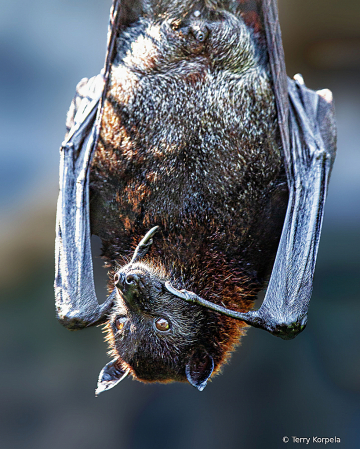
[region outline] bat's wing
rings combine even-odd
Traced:
[[[55,258],[56,265],[55,272],[55,292],[57,316],[61,323],[70,329],[77,329],[101,323],[106,317],[113,304],[113,294],[100,306],[97,300],[94,287],[89,210],[89,173],[92,156],[98,140],[102,113],[102,106],[106,93],[112,59],[114,54],[116,34],[120,23],[121,13],[120,0],[115,0],[111,12],[106,59],[103,74],[89,80],[84,80],[79,83],[76,94],[69,111],[67,119],[67,134],[60,150],[60,187],[57,211]],[[128,17],[125,10],[123,17]]]
[[[91,238],[89,214],[89,174],[91,161],[98,141],[104,101],[109,80],[111,65],[115,54],[117,33],[121,27],[126,26],[137,19],[143,12],[144,0],[114,0],[110,15],[110,19],[105,66],[102,74],[90,80],[84,80],[79,83],[75,97],[70,107],[67,119],[67,133],[63,144],[60,150],[60,189],[57,210],[55,257],[56,261],[55,284],[56,309],[58,318],[62,324],[70,329],[78,329],[100,323],[104,321],[113,304],[114,291],[100,307],[96,297],[94,285],[91,249]]]
[[[277,254],[265,298],[261,307],[258,311],[251,312],[253,325],[259,326],[284,338],[292,338],[306,326],[308,307],[312,291],[313,278],[322,224],[324,208],[329,178],[336,151],[336,130],[331,91],[314,92],[306,88],[300,76],[295,77],[295,81],[287,79],[276,0],[263,0],[263,17],[268,51],[276,99],[279,123],[283,145],[289,192],[289,202]]]
[[[264,301],[259,310],[246,313],[234,312],[205,300],[190,292],[184,291],[178,292],[168,284],[168,289],[189,302],[194,302],[266,330],[285,339],[293,338],[304,329],[307,321],[307,313],[312,290],[313,277],[319,242],[328,183],[331,169],[336,154],[336,130],[331,91],[326,90],[317,92],[307,89],[299,75],[293,80],[287,79],[276,0],[250,1],[240,0],[246,11],[246,4],[256,8],[264,28],[276,99],[278,118],[283,146],[285,163],[289,190],[289,202],[276,257]]]
[[[80,328],[99,322],[108,306],[108,301],[100,308],[95,295],[90,239],[89,206],[89,165],[96,136],[96,128],[95,123],[104,84],[103,76],[101,75],[93,79],[81,81],[78,86],[76,95],[71,105],[67,122],[68,133],[60,151],[60,189],[57,208],[56,245],[55,250],[56,256],[55,291],[57,314],[63,325],[72,329]]]
[[[285,161],[289,190],[289,201],[278,250],[264,301],[260,309],[252,313],[253,325],[259,326],[284,338],[292,338],[305,328],[309,303],[312,291],[313,278],[321,230],[329,177],[336,150],[336,132],[331,91],[314,92],[306,88],[301,77],[297,76],[295,81],[288,79],[289,113],[289,145],[285,152]]]

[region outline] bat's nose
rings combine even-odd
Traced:
[[[135,273],[131,273],[117,272],[114,277],[114,281],[115,285],[121,289],[131,286],[137,286],[139,283],[140,279],[139,275]]]
[[[125,285],[131,285],[135,286],[139,284],[139,281],[140,279],[138,275],[134,273],[132,273],[124,275],[122,280]]]

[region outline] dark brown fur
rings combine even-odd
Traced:
[[[261,29],[256,20],[253,30],[249,29],[229,0],[227,10],[219,8],[219,2],[192,2],[192,9],[183,2],[174,2],[172,11],[158,3],[140,20],[121,32],[103,117],[100,141],[92,164],[91,179],[91,210],[92,232],[100,236],[103,243],[103,255],[115,274],[125,257],[130,257],[144,234],[155,225],[161,227],[144,262],[154,277],[151,281],[144,275],[148,283],[169,281],[177,288],[190,290],[204,298],[237,311],[247,311],[252,308],[258,292],[263,288],[274,258],[286,205],[286,194],[274,100],[265,54],[257,47],[255,33]],[[130,307],[127,311],[137,323],[137,332],[143,332],[143,339],[129,330],[128,334],[136,346],[142,341],[141,350],[148,355],[139,361],[133,353],[129,360],[140,367],[134,368],[123,356],[124,346],[114,328],[115,313],[107,325],[108,340],[113,354],[141,380],[148,381],[186,380],[183,367],[194,348],[203,347],[213,356],[216,373],[244,334],[245,324],[202,308],[174,299],[162,292],[161,300],[166,302],[168,309],[190,320],[196,315],[192,328],[193,336],[172,341],[179,351],[149,334],[149,327],[141,331],[144,318],[138,318]],[[149,299],[147,307],[160,307],[160,295],[155,292],[153,301]],[[195,17],[187,13],[200,5],[201,15]],[[159,364],[154,360],[160,357],[174,360]],[[157,314],[142,305],[141,313]],[[119,307],[127,307],[119,295]],[[216,15],[210,4],[217,3]]]

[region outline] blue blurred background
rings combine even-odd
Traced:
[[[145,386],[128,379],[109,393],[95,399],[94,390],[98,373],[108,359],[100,328],[71,334],[55,321],[53,291],[55,210],[58,184],[58,148],[63,138],[65,115],[78,81],[83,77],[97,74],[103,65],[110,0],[42,0],[22,1],[0,0],[0,346],[1,350],[0,389],[0,446],[5,449],[30,448],[98,448],[145,449],[158,447],[211,449],[260,448],[275,449],[293,445],[291,437],[337,437],[342,440],[336,447],[355,449],[360,447],[360,368],[359,345],[360,285],[360,2],[352,0],[280,0],[279,4],[288,74],[302,73],[308,86],[314,89],[329,87],[335,96],[338,126],[338,155],[332,175],[307,329],[293,341],[284,341],[252,328],[222,375],[217,377],[201,394],[187,384]],[[105,297],[104,271],[96,258],[98,296]],[[286,445],[282,440],[285,435],[291,439]]]

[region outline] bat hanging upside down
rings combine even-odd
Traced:
[[[58,319],[71,330],[104,323],[113,359],[100,373],[97,393],[111,388],[128,375],[145,382],[187,381],[201,391],[226,361],[249,325],[261,328],[286,339],[295,337],[305,326],[329,177],[335,154],[336,131],[331,93],[326,90],[317,93],[306,88],[300,75],[293,80],[286,78],[276,0],[125,1],[115,0],[111,14],[107,56],[103,74],[79,83],[67,120],[68,131],[61,149],[60,184],[57,219],[55,292]],[[102,242],[102,254],[109,267],[109,298],[100,306],[95,295],[91,253],[91,234],[99,236]],[[259,310],[252,310],[258,292],[265,287],[271,273],[265,298]]]

